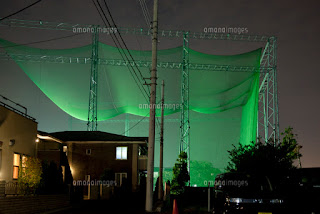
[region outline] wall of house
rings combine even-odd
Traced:
[[[38,151],[37,156],[40,160],[47,161],[49,164],[52,160],[54,162],[59,166],[61,165],[60,161],[61,157],[61,147],[62,147],[60,143],[48,140],[40,140],[40,143],[39,141],[37,149]]]
[[[37,123],[2,106],[0,106],[0,140],[2,143],[1,149],[0,170],[0,180],[12,181],[13,173],[13,154],[18,153],[23,154],[29,156],[35,156],[36,149],[37,127]],[[11,139],[15,140],[15,144],[12,146],[8,146]]]
[[[133,191],[135,191],[137,187],[138,181],[138,144],[134,143],[118,142],[97,142],[93,141],[91,142],[65,142],[68,146],[68,159],[73,177],[74,180],[84,180],[86,175],[90,175],[90,180],[99,180],[105,168],[106,169],[112,169],[114,173],[127,173],[127,180]],[[124,146],[128,147],[127,160],[116,160],[116,147],[121,147]],[[91,149],[91,155],[87,155],[86,152],[87,149]]]

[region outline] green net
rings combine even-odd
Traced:
[[[244,144],[255,141],[257,126],[259,72],[233,72],[211,71],[194,67],[189,69],[190,92],[189,96],[190,108],[190,163],[191,185],[206,186],[208,182],[213,180],[216,174],[223,171],[228,161],[228,155],[227,150],[231,149],[232,145],[240,142]],[[49,98],[61,109],[73,117],[83,121],[87,121],[88,115],[90,79],[90,69],[91,45],[70,49],[41,49],[18,45],[5,40],[0,40],[0,44],[19,66],[40,89]],[[130,114],[131,121],[138,121],[149,114],[148,101],[142,94],[116,48],[99,42],[99,53],[100,63],[98,67],[98,120],[108,122],[110,118],[119,117],[125,113]],[[158,51],[158,62],[162,64],[158,69],[158,81],[157,90],[159,95],[161,79],[165,81],[165,137],[164,166],[168,168],[173,166],[178,153],[179,143],[179,113],[181,109],[181,75],[182,47],[161,50]],[[244,54],[224,56],[205,54],[189,49],[189,59],[191,64],[207,64],[237,66],[247,66],[260,67],[261,48]],[[129,50],[136,61],[141,63],[139,69],[143,77],[150,77],[150,66],[147,62],[151,60],[151,51]],[[66,57],[78,57],[84,59],[79,63],[58,63],[48,60],[35,60],[34,58],[18,57],[24,55],[61,58]],[[135,126],[130,132],[130,136],[148,136],[148,123],[143,122],[138,125],[134,122],[130,122],[130,126]],[[98,130],[111,131],[119,134],[123,134],[123,129],[112,126],[106,126]],[[155,165],[158,166],[158,146],[156,145]],[[156,113],[160,116],[160,105]],[[109,64],[103,64],[107,58]],[[148,87],[144,86],[144,90],[148,91]],[[159,96],[156,103],[160,102]]]

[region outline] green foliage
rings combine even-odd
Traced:
[[[179,195],[183,193],[184,193],[186,184],[187,184],[190,179],[190,177],[187,168],[187,153],[183,152],[181,152],[178,157],[177,162],[173,168],[173,178],[171,184],[171,193],[175,195]]]
[[[282,142],[282,147],[284,147],[289,151],[287,154],[287,158],[292,160],[299,159],[302,155],[300,154],[300,150],[302,147],[302,146],[298,144],[296,139],[295,138],[297,135],[292,132],[293,128],[289,126],[289,127],[284,130],[286,131],[280,134],[283,135],[284,135]]]
[[[42,172],[42,168],[41,163],[39,159],[34,157],[26,157],[22,162],[20,169],[18,180],[18,182],[20,194],[29,194],[34,193],[36,189],[40,183]]]
[[[274,174],[284,174],[295,168],[294,161],[301,157],[300,150],[301,146],[297,142],[291,128],[290,126],[289,128],[285,129],[285,132],[280,134],[284,135],[283,140],[279,144],[275,144],[270,140],[265,143],[260,140],[256,143],[252,143],[248,145],[244,145],[240,144],[237,147],[233,145],[233,150],[228,151],[230,158],[228,165],[226,170],[232,172],[245,172],[249,173]]]
[[[208,186],[208,185],[210,181],[210,185],[214,183],[215,177],[218,174],[222,173],[222,171],[216,168],[214,168],[212,163],[207,161],[199,161],[193,160],[191,161],[190,162],[190,171],[191,183],[192,185],[195,184],[202,186]]]

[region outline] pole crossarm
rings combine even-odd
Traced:
[[[8,54],[4,52],[0,52],[0,60],[8,60],[23,61],[39,63],[43,62],[46,63],[58,63],[81,64],[91,64],[91,57],[83,57],[63,56],[41,55],[19,54]],[[188,66],[189,70],[217,71],[228,72],[268,72],[272,70],[272,67],[265,67],[243,66],[222,65],[212,64],[205,64],[189,63]],[[142,61],[138,60],[134,61],[129,61],[120,59],[116,59],[98,58],[97,61],[98,65],[123,66],[130,66],[144,67],[149,68],[151,65],[151,61]],[[157,65],[158,68],[173,69],[182,69],[182,62],[158,62]]]
[[[189,39],[202,40],[225,40],[236,41],[259,42],[267,42],[270,37],[271,36],[263,35],[235,34],[223,33],[201,32],[190,32],[182,30],[164,30],[158,29],[158,36],[160,37],[179,38],[183,38],[185,33],[189,33]],[[91,24],[77,24],[57,22],[52,22],[37,20],[28,20],[10,19],[6,19],[0,22],[0,26],[7,27],[14,27],[29,28],[50,30],[54,30],[71,31],[77,33],[90,33],[93,31],[94,25]],[[119,32],[122,34],[128,34],[150,36],[153,34],[151,29],[140,28],[122,27],[110,29],[103,27],[95,25],[98,27],[98,32],[103,33],[114,33]]]

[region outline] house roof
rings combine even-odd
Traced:
[[[142,141],[144,142],[148,140],[148,137],[129,137],[121,135],[114,134],[106,132],[96,131],[65,131],[63,132],[59,132],[49,133],[48,135],[61,140],[64,141]]]

